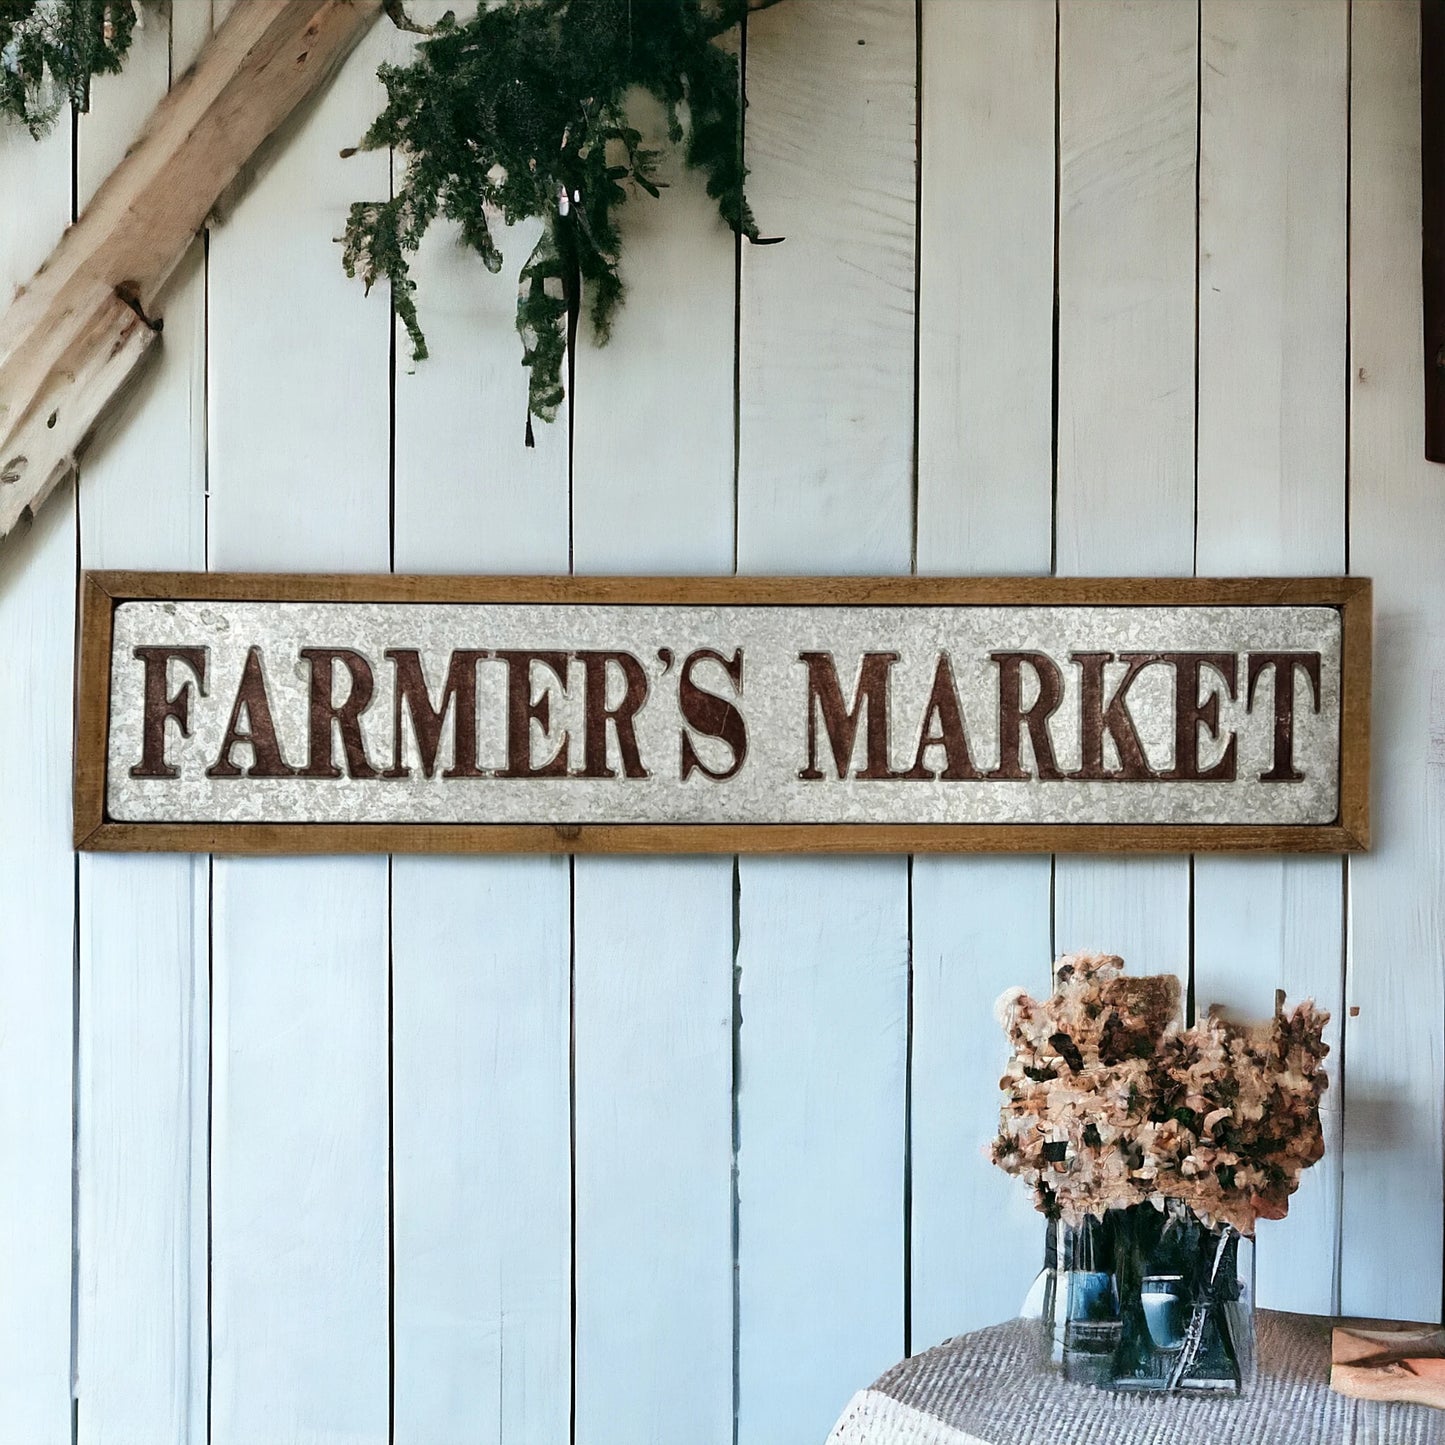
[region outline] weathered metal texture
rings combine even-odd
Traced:
[[[1330,825],[1340,812],[1343,624],[1336,606],[826,605],[139,600],[114,609],[105,790],[107,819],[120,823],[875,825],[1141,824]],[[1276,673],[1290,673],[1292,707],[1275,705]],[[269,752],[258,712],[269,712],[276,745]],[[458,735],[458,718],[475,719],[475,744]]]

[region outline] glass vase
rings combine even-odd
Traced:
[[[1240,1394],[1251,1388],[1255,1366],[1253,1303],[1253,1242],[1228,1225],[1209,1226],[1176,1200],[1161,1210],[1150,1204],[1106,1211],[1102,1220],[1087,1217],[1081,1224],[1050,1223],[1047,1238],[1043,1311],[1053,1362],[1072,1381],[1120,1391]]]

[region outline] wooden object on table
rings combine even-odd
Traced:
[[[1415,1403],[1445,1408],[1445,1330],[1437,1326],[1366,1322],[1335,1327],[1332,1334],[1330,1388],[1338,1393],[1358,1399]]]
[[[157,297],[223,192],[262,145],[303,100],[323,84],[380,12],[382,0],[249,0],[233,9],[188,74],[169,90],[138,139],[27,286],[21,289],[0,321],[0,537],[7,535],[28,511],[32,513],[74,466],[77,454],[154,343],[161,327],[153,313]]]

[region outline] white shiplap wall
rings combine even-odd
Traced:
[[[767,1445],[821,1438],[846,1396],[898,1355],[1009,1313],[1035,1269],[1041,1229],[1018,1192],[982,1162],[1001,1057],[990,1002],[1011,982],[1046,987],[1051,949],[1099,946],[1190,978],[1198,998],[1262,1012],[1278,983],[1335,1011],[1329,1155],[1258,1250],[1265,1304],[1430,1319],[1440,1317],[1445,997],[1440,974],[1445,472],[1421,460],[1417,9],[1310,0],[788,0],[749,22],[745,145],[759,218],[785,245],[738,249],[692,176],[628,216],[630,294],[609,349],[579,345],[570,408],[527,449],[511,292],[440,235],[418,264],[431,360],[413,368],[380,299],[342,278],[335,244],[347,201],[389,186],[384,155],[338,159],[380,104],[374,66],[408,42],[381,25],[176,277],[160,360],[87,456],[81,486],[0,549],[0,1438],[29,1444],[301,1441]],[[90,566],[509,572],[1361,573],[1377,579],[1376,850],[1361,859],[202,859],[73,856],[68,847],[71,634],[76,563]],[[39,146],[7,129],[1,153],[0,280],[24,281],[226,7],[174,0],[169,20],[150,9],[126,75],[98,84],[92,112]]]

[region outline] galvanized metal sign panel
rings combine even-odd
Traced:
[[[247,578],[93,574],[87,579],[77,783],[79,846],[272,851],[522,849],[1344,848],[1364,846],[1369,586],[1356,580],[1251,582],[880,579],[637,579]]]

